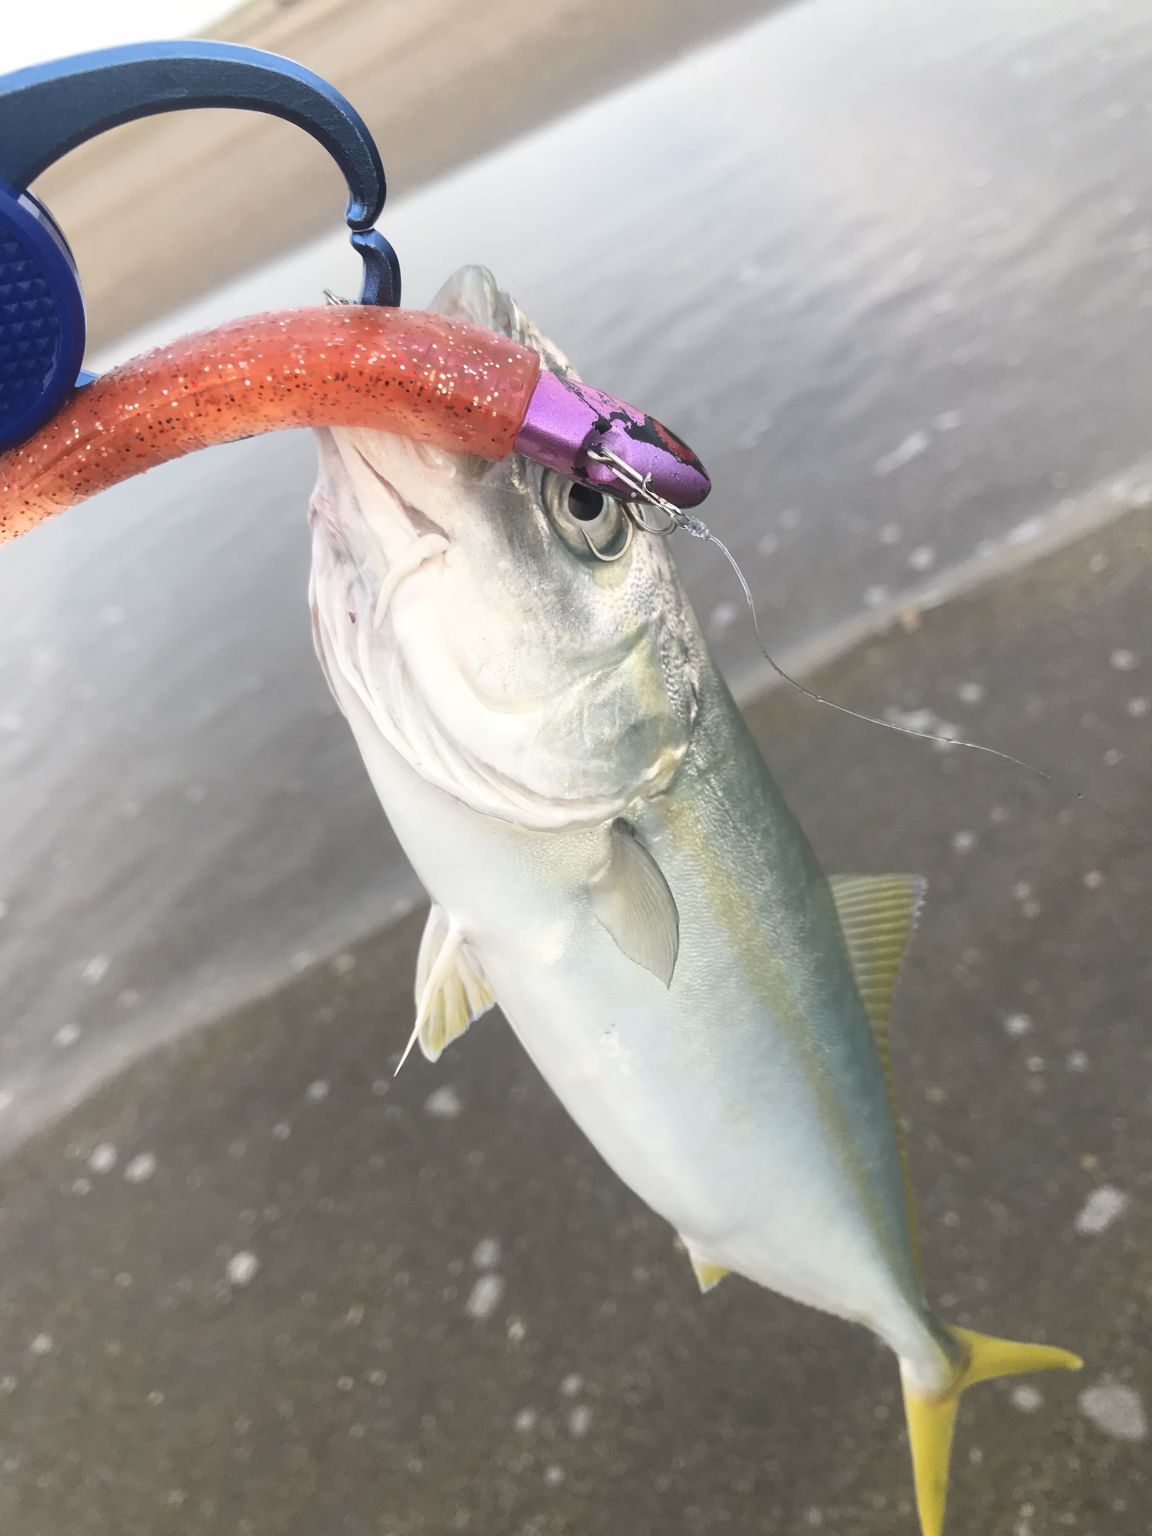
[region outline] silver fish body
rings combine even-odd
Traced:
[[[392,437],[321,433],[321,476],[314,504],[313,608],[317,651],[395,831],[436,906],[420,983],[426,995],[451,984],[465,1023],[494,998],[554,1092],[615,1172],[683,1237],[701,1278],[732,1271],[798,1300],[866,1325],[893,1347],[916,1402],[951,1401],[972,1349],[930,1315],[919,1281],[902,1158],[884,1070],[832,888],[773,780],[709,654],[663,541],[641,535],[619,561],[597,561],[588,541],[619,542],[612,505],[587,527],[563,506],[563,487],[520,460],[494,466],[450,460]],[[568,366],[483,273],[470,269],[444,291],[442,306],[538,346],[548,367]],[[935,1532],[937,1467],[921,1492],[924,1529]],[[646,923],[676,950],[668,984],[658,942],[647,948]],[[625,870],[619,902],[600,899],[617,859]],[[460,1025],[437,1037],[433,1057]]]

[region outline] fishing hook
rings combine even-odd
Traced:
[[[624,506],[626,536],[622,545],[615,553],[605,553],[595,545],[586,528],[581,524],[581,532],[590,551],[599,562],[607,564],[616,563],[630,551],[633,541],[636,526],[644,527],[632,516],[632,508],[628,505]]]

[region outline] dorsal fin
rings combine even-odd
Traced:
[[[413,1032],[396,1072],[400,1069],[417,1040],[428,1061],[435,1062],[446,1047],[467,1030],[471,1023],[496,1003],[479,961],[442,907],[433,903],[424,931],[417,960],[414,996],[417,1011]]]
[[[831,888],[859,992],[881,1053],[887,1063],[890,1007],[905,949],[915,926],[927,887],[923,877],[903,874],[874,876],[840,875],[830,877]]]
[[[903,1167],[913,1251],[917,1252],[916,1221],[908,1157],[893,1084],[889,1032],[891,1005],[905,949],[915,927],[926,891],[926,881],[922,876],[898,874],[877,876],[841,875],[830,877],[830,884],[855,979],[881,1061]]]

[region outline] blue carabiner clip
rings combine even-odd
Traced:
[[[288,59],[256,49],[224,43],[183,41],[142,44],[97,51],[0,76],[0,451],[23,440],[54,415],[81,375],[86,335],[84,305],[76,265],[64,234],[45,206],[27,190],[33,180],[69,150],[108,129],[147,115],[195,107],[234,107],[277,115],[306,130],[327,149],[345,176],[350,195],[345,218],[365,267],[361,302],[394,305],[400,302],[400,265],[389,243],[373,227],[385,203],[386,183],[379,152],[364,121],[347,100],[321,77]]]

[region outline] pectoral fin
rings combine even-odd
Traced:
[[[626,956],[655,976],[667,986],[671,984],[679,948],[679,917],[676,902],[660,867],[627,821],[617,819],[609,829],[610,852],[605,870],[591,882],[590,895],[594,914]]]
[[[414,993],[417,1011],[413,1032],[396,1071],[403,1065],[414,1044],[419,1043],[423,1054],[430,1061],[435,1062],[447,1046],[467,1030],[472,1022],[494,1005],[495,1001],[479,961],[442,907],[435,904],[431,908],[418,955]]]

